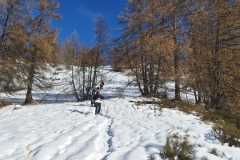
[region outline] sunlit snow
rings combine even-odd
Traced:
[[[164,109],[160,112],[154,113],[152,105],[146,105],[138,106],[133,102],[144,100],[139,94],[136,86],[133,84],[127,88],[122,94],[117,91],[126,85],[128,78],[124,73],[117,73],[111,72],[109,67],[105,67],[105,85],[103,90],[101,91],[105,98],[102,104],[101,115],[95,117],[94,108],[90,108],[90,101],[80,102],[76,102],[73,95],[60,93],[59,86],[46,92],[40,91],[34,91],[34,98],[38,103],[34,105],[24,106],[16,106],[23,102],[25,97],[25,91],[21,91],[14,95],[8,95],[0,94],[1,98],[8,99],[12,99],[16,104],[0,109],[0,159],[3,160],[147,160],[152,155],[161,160],[159,154],[166,142],[167,135],[175,134],[188,137],[190,143],[195,145],[194,152],[195,159],[200,160],[204,158],[211,160],[240,160],[240,149],[226,145],[222,145],[219,141],[214,138],[211,124],[207,124],[201,121],[199,117],[181,112],[176,109]],[[214,147],[217,151],[217,156],[210,153]],[[60,79],[63,75],[58,75]]]

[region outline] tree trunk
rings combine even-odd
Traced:
[[[83,74],[83,83],[82,81],[83,85],[82,83],[83,86],[82,91],[83,97],[82,95],[83,99],[83,100],[87,100],[88,94],[87,96],[88,90],[87,93],[85,87],[86,83],[86,79],[84,78],[86,78],[85,73],[86,68],[84,67],[82,68]]]
[[[99,47],[96,55],[96,58],[94,62],[94,66],[93,77],[92,86],[95,85],[96,85],[97,77],[97,71],[99,58],[101,53],[100,54],[100,50]]]
[[[94,69],[93,74],[92,86],[95,85],[96,85],[96,77],[97,67],[95,65]]]
[[[160,72],[161,74],[160,70],[161,71],[160,67],[161,69],[161,65],[160,60],[162,59],[158,58],[157,71],[155,76],[154,79],[155,82],[154,83],[155,87],[154,85],[154,92],[157,93],[158,92],[158,88],[160,84],[161,85],[159,82]]]
[[[32,84],[29,84],[27,90],[26,98],[24,104],[29,104],[33,102],[32,93]]]
[[[1,40],[3,40],[5,36],[8,24],[8,23],[10,19],[10,15],[11,17],[13,7],[11,6],[7,8],[7,14],[4,24],[2,33],[1,38]]]
[[[28,85],[26,97],[24,104],[29,104],[33,102],[32,93],[33,80],[34,72],[34,65],[31,65],[29,72]]]
[[[220,23],[218,19],[217,23],[216,40],[215,45],[215,49],[213,63],[214,63],[213,80],[213,92],[212,96],[213,95],[211,99],[212,107],[215,109],[220,109],[220,101],[221,97],[219,92],[221,91],[219,91],[220,85],[219,87],[220,77],[219,79],[220,71],[219,62],[218,58],[219,60],[220,44],[220,31],[219,26],[220,28]]]
[[[198,91],[198,96],[197,94],[198,97],[197,104],[200,104],[202,101],[202,95],[201,91]]]
[[[179,62],[178,61],[179,59],[177,53],[178,55],[177,51],[175,51],[174,56],[174,60],[175,74],[175,100],[180,100],[180,87],[179,72]]]
[[[74,79],[74,74],[73,65],[72,68],[72,79],[73,91],[76,98],[79,103],[80,99],[77,93],[77,92]]]
[[[178,51],[177,36],[177,19],[176,10],[175,8],[174,15],[174,23],[173,21],[174,25],[173,23],[174,35],[174,42],[176,46],[176,48],[174,52],[174,60],[175,76],[175,100],[180,100],[180,91],[179,82],[180,84],[179,79],[179,60]],[[176,5],[175,3],[174,6]]]

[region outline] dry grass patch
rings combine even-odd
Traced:
[[[0,108],[4,108],[3,107],[13,104],[11,102],[3,100],[0,100]]]
[[[193,155],[193,149],[194,145],[190,144],[187,138],[185,137],[179,137],[176,135],[169,135],[171,136],[167,136],[167,140],[163,150],[160,153],[161,158],[164,159],[175,159],[177,157],[178,160],[192,160],[195,158],[191,155]]]

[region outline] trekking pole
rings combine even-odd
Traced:
[[[105,113],[104,117],[106,117],[106,112],[104,100],[103,98],[103,102],[104,112]]]

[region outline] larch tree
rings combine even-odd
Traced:
[[[109,39],[110,37],[108,24],[104,17],[101,15],[99,14],[95,17],[94,22],[94,26],[95,44],[91,52],[93,72],[92,78],[90,78],[93,86],[94,85],[97,83],[97,76],[98,76],[97,72],[98,72],[100,68],[99,67],[104,64],[104,58],[103,58],[106,54],[108,50],[109,44]]]
[[[124,57],[120,52],[118,46],[119,48],[118,44],[114,44],[116,45],[111,49],[111,56],[110,60],[111,66],[115,72],[120,72],[122,71],[124,67],[122,66],[124,58]]]
[[[89,47],[84,45],[80,50],[79,53],[79,62],[80,66],[79,71],[81,74],[81,78],[82,80],[80,85],[79,83],[79,87],[80,93],[82,96],[82,100],[84,100],[88,99],[88,94],[90,90],[91,82],[90,77],[92,76],[88,76],[90,72],[89,73],[91,66],[91,59],[86,57],[89,57],[91,50]],[[80,81],[79,82],[80,84]]]
[[[156,96],[159,91],[159,87],[163,86],[166,81],[172,74],[172,69],[168,66],[172,66],[171,57],[173,57],[173,51],[174,45],[172,36],[170,36],[170,20],[168,12],[170,5],[164,1],[157,1],[133,0],[129,0],[126,6],[126,13],[122,13],[119,15],[120,21],[123,25],[122,33],[118,47],[118,52],[125,55],[124,65],[131,70],[131,74],[135,76],[135,81],[140,91],[143,96]]]
[[[210,80],[211,91],[210,92],[210,106],[215,109],[219,109],[230,106],[234,104],[239,104],[239,94],[240,96],[239,80],[240,76],[239,61],[240,56],[239,51],[239,46],[240,34],[239,30],[240,26],[240,21],[239,17],[240,15],[239,11],[240,7],[240,2],[228,0],[229,1],[220,0],[209,2],[208,3],[211,9],[210,11],[212,18],[213,22],[211,27],[212,35],[211,33],[213,47],[211,51],[211,55],[212,61],[211,61]]]
[[[125,63],[125,67],[131,69],[131,75],[132,73],[135,77],[135,81],[137,84],[140,91],[143,96],[147,96],[149,93],[147,82],[148,81],[146,77],[147,73],[146,55],[143,50],[144,45],[143,41],[144,41],[143,33],[144,35],[144,24],[145,22],[143,18],[144,6],[145,5],[143,0],[129,0],[125,7],[126,13],[120,13],[119,16],[119,20],[123,25],[122,34],[119,40],[118,51],[119,49],[120,53],[125,55],[126,57]]]
[[[26,27],[26,23],[28,18],[30,5],[28,0],[24,1],[25,0],[10,0],[8,1],[0,1],[0,32],[1,36],[0,41],[0,69],[2,74],[0,76],[0,91],[7,93],[11,93],[21,88],[24,81],[24,77],[22,67],[24,55],[27,47],[28,35]]]
[[[181,73],[182,67],[182,61],[185,57],[183,55],[184,50],[185,46],[184,39],[185,41],[187,33],[186,35],[187,30],[185,29],[187,25],[186,22],[186,16],[187,18],[189,14],[189,10],[188,8],[191,4],[189,0],[170,0],[169,3],[171,7],[169,9],[170,21],[172,30],[170,31],[172,34],[174,42],[175,47],[173,59],[174,59],[174,69],[175,89],[175,100],[180,100],[180,79],[182,75],[182,71]]]
[[[199,95],[198,102],[203,98],[203,102],[207,108],[221,109],[224,108],[232,108],[239,111],[239,91],[239,56],[239,37],[240,39],[239,29],[240,25],[239,20],[239,1],[229,1],[217,0],[215,1],[203,1],[197,5],[199,6],[194,12],[191,17],[190,23],[191,51],[189,56],[188,63],[190,66],[189,75],[194,79],[193,84],[195,89],[200,93]]]
[[[80,55],[79,54],[81,46],[81,43],[78,36],[78,33],[75,31],[65,40],[61,46],[61,51],[63,56],[64,62],[65,66],[66,64],[66,69],[70,71],[70,72],[65,73],[67,74],[65,81],[68,84],[70,84],[70,87],[69,85],[65,85],[64,87],[64,91],[69,92],[69,91],[73,93],[75,96],[77,101],[80,101],[80,98],[77,92],[79,86],[77,86],[79,78],[79,72],[77,72],[77,68],[81,65],[79,63],[79,59]]]
[[[31,18],[28,25],[30,29],[28,34],[30,35],[28,46],[28,51],[26,52],[26,56],[25,60],[27,73],[27,92],[25,102],[25,104],[32,103],[33,101],[32,94],[33,86],[42,89],[48,88],[52,85],[46,82],[46,78],[43,72],[48,69],[47,64],[51,62],[52,59],[53,47],[57,42],[57,35],[56,31],[51,28],[51,19],[59,19],[62,17],[55,12],[59,8],[59,4],[52,0],[33,0],[33,7],[32,11]]]
[[[192,3],[189,7],[190,11],[190,15],[187,20],[188,26],[188,46],[184,46],[188,52],[188,54],[186,55],[184,71],[185,75],[186,86],[192,88],[194,93],[195,99],[195,103],[199,104],[200,103],[202,102],[202,88],[204,83],[202,74],[204,70],[204,66],[203,59],[204,57],[202,53],[206,47],[207,47],[203,37],[207,34],[207,29],[201,25],[204,24],[208,23],[206,18],[207,16],[203,13],[202,6],[201,4],[192,2]],[[201,26],[203,27],[201,28],[199,27]]]

